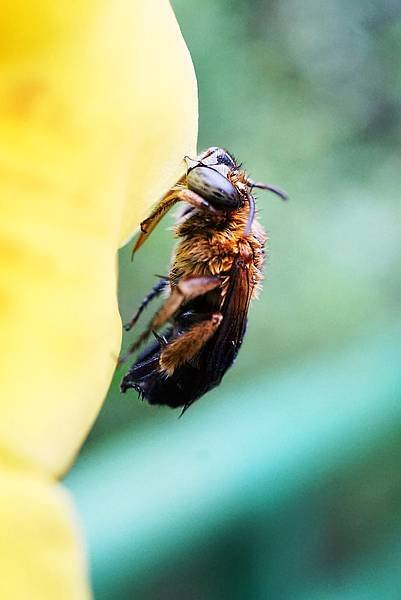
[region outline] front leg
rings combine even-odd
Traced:
[[[219,212],[212,205],[198,194],[184,187],[180,189],[178,188],[173,189],[169,194],[165,196],[152,212],[148,218],[141,222],[140,226],[141,230],[135,243],[132,252],[132,257],[148,237],[165,214],[178,202],[183,201],[188,203],[194,207],[215,214]]]

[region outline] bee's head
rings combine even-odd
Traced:
[[[216,147],[215,154],[215,158],[218,165],[225,165],[231,169],[236,169],[237,167],[236,161],[235,161],[234,157],[229,154],[225,149],[217,148]]]
[[[230,210],[234,210],[243,205],[243,199],[236,186],[232,183],[228,177],[229,172],[235,170],[237,166],[233,158],[226,150],[216,147],[211,147],[200,155],[194,160],[186,157],[188,166],[187,175],[187,187],[201,196],[217,209]]]
[[[215,208],[228,211],[237,209],[243,206],[245,201],[253,204],[252,191],[255,188],[270,190],[286,201],[287,195],[282,190],[272,185],[254,181],[247,176],[235,159],[227,150],[217,147],[210,147],[194,159],[186,157],[188,167],[187,174],[187,185],[189,189],[198,194],[207,201]]]
[[[210,147],[199,155],[196,160],[196,162],[201,162],[205,165],[213,167],[219,170],[219,165],[223,165],[229,168],[226,170],[232,170],[238,168],[238,166],[234,158],[227,150],[217,147]]]

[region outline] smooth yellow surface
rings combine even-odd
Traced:
[[[60,486],[36,474],[29,474],[25,471],[11,470],[3,468],[0,472],[0,521],[1,525],[0,546],[1,567],[0,588],[0,598],[10,600],[20,599],[33,600],[53,599],[62,600],[79,600],[90,596],[85,567],[84,546],[75,523],[75,517],[69,496]]]
[[[184,154],[194,155],[197,129],[196,81],[189,55],[167,0],[115,0],[66,2],[22,0],[0,3],[1,16],[0,35],[0,329],[2,353],[0,364],[0,456],[4,477],[0,490],[1,570],[4,584],[12,586],[22,565],[33,555],[31,569],[24,568],[33,586],[32,599],[40,586],[40,598],[55,598],[53,584],[72,591],[80,557],[67,524],[72,518],[66,501],[51,481],[65,471],[82,443],[101,406],[113,372],[120,345],[121,327],[116,298],[116,252],[118,245],[129,237],[151,204],[180,176]],[[46,561],[54,559],[53,583],[43,581],[52,570]],[[87,595],[80,583],[73,598]],[[8,547],[12,550],[3,566]],[[25,560],[18,559],[22,548]]]

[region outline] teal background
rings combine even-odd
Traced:
[[[176,412],[143,404],[133,394],[119,395],[120,372],[115,376],[102,412],[66,482],[75,497],[87,537],[95,597],[148,600],[252,599],[305,600],[401,599],[401,246],[400,242],[401,12],[400,2],[363,1],[229,0],[196,2],[175,0],[173,4],[197,71],[200,101],[199,150],[211,145],[227,147],[245,165],[251,177],[280,185],[291,195],[286,205],[270,194],[258,192],[259,215],[270,236],[264,291],[251,309],[247,336],[236,364],[219,387],[200,400],[179,420]],[[155,282],[154,273],[166,273],[171,248],[173,216],[168,216],[130,264],[128,247],[120,252],[120,308],[125,321]]]

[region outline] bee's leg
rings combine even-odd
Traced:
[[[182,188],[177,194],[177,201],[184,201],[190,204],[194,207],[215,214],[217,214],[219,211],[206,200],[201,196],[195,192],[186,188]]]
[[[220,324],[223,317],[221,313],[217,312],[211,315],[208,319],[195,324],[187,331],[166,345],[161,353],[159,362],[161,370],[169,376],[173,374],[176,368],[185,363],[190,362],[192,358],[196,355],[215,332]]]
[[[161,293],[168,283],[168,280],[162,279],[156,283],[156,284],[143,300],[139,307],[132,317],[129,322],[124,325],[124,330],[129,331],[136,323],[141,314],[148,304]]]
[[[206,276],[201,277],[187,277],[180,279],[176,286],[172,290],[170,295],[160,309],[155,315],[139,338],[130,346],[126,354],[119,359],[118,363],[121,364],[146,341],[152,331],[162,327],[174,314],[179,309],[181,305],[220,286],[221,282],[220,277]]]
[[[132,257],[139,248],[151,233],[162,218],[174,205],[177,201],[177,190],[174,189],[165,195],[159,203],[145,220],[141,222],[140,227],[141,231],[136,240],[132,250]]]
[[[132,256],[133,256],[157,225],[162,218],[177,202],[184,201],[190,204],[194,207],[213,213],[219,212],[207,201],[198,194],[186,188],[182,188],[180,189],[177,187],[164,197],[147,219],[146,219],[140,223],[141,231],[136,241],[132,250]]]

